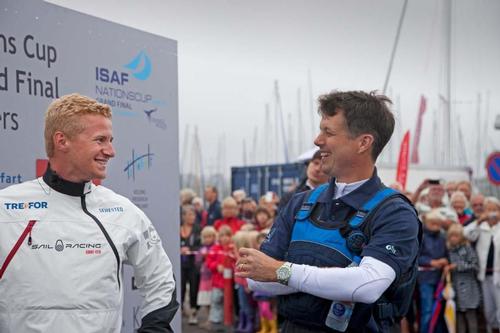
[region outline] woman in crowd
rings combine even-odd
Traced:
[[[487,197],[484,202],[484,213],[479,216],[477,220],[471,223],[464,228],[464,235],[472,242],[476,242],[476,250],[479,261],[478,281],[481,281],[484,300],[484,314],[489,327],[493,333],[500,333],[500,225],[498,224],[500,213],[500,203],[498,199],[494,197]]]
[[[474,333],[478,331],[477,316],[477,310],[480,304],[480,287],[477,278],[477,273],[479,266],[478,259],[474,249],[469,244],[463,233],[463,226],[457,223],[450,226],[447,233],[447,244],[449,252],[450,265],[447,270],[451,270],[453,287],[456,293],[457,327],[457,333]]]
[[[424,225],[424,231],[421,252],[418,259],[419,267],[418,280],[420,296],[421,315],[420,322],[420,333],[428,333],[428,330],[431,318],[434,299],[434,293],[442,275],[442,271],[448,264],[448,255],[446,245],[446,238],[441,230],[441,225],[444,220],[443,216],[438,209],[434,209],[424,215],[423,219]]]
[[[186,311],[189,316],[189,324],[197,324],[197,319],[196,312],[198,308],[197,303],[197,296],[198,292],[200,267],[196,259],[197,252],[201,245],[200,232],[199,226],[195,224],[196,214],[194,206],[190,205],[184,205],[182,208],[182,223],[180,229],[181,263],[181,296],[182,304],[184,304],[187,284],[189,284],[189,295],[190,309]]]
[[[458,216],[458,220],[461,225],[465,225],[463,224],[470,219],[471,215],[466,213],[465,210],[469,205],[468,201],[464,193],[460,191],[456,191],[451,195],[450,202],[451,207],[452,207],[457,214]]]

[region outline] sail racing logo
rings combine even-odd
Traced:
[[[68,249],[79,249],[84,250],[84,254],[101,254],[101,251],[105,245],[100,243],[72,242],[66,242],[58,238],[53,245],[49,243],[38,243],[30,245],[31,250],[54,250],[57,252],[62,252]]]
[[[154,153],[151,152],[150,146],[148,143],[147,147],[147,151],[143,153],[138,153],[132,148],[132,155],[130,160],[128,160],[126,165],[123,171],[126,173],[129,180],[131,179],[135,182],[136,175],[137,173],[151,169]]]

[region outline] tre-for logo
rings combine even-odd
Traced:
[[[48,208],[48,203],[44,201],[37,201],[35,202],[22,202],[4,203],[5,209],[10,210],[14,210],[33,209],[44,209]]]

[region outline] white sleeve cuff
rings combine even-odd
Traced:
[[[269,293],[269,294],[274,296],[279,295],[284,295],[299,292],[296,289],[276,282],[263,282],[255,281],[251,279],[247,279],[249,289],[253,291],[257,291]]]

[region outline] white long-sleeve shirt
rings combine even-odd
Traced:
[[[395,280],[396,274],[394,270],[388,265],[377,259],[370,257],[364,257],[361,261],[359,266],[355,267],[341,268],[323,268],[307,265],[301,265],[293,264],[291,270],[291,276],[287,286],[274,282],[259,282],[248,279],[249,286],[251,290],[255,290],[264,291],[274,295],[284,295],[298,292],[302,292],[330,300],[357,302],[366,303],[370,304],[375,302],[391,284]]]

